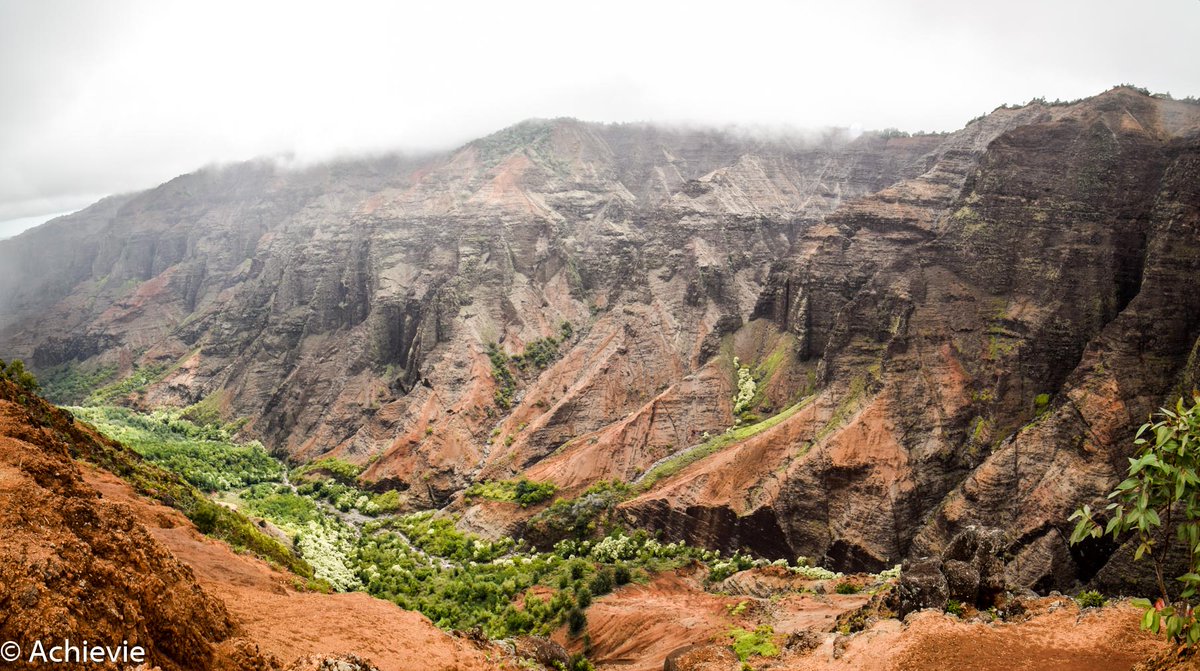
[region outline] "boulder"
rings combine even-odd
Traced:
[[[942,561],[940,557],[929,557],[906,562],[903,567],[898,587],[899,614],[902,618],[909,613],[926,608],[944,609],[949,598],[948,582],[942,571]]]
[[[950,559],[943,562],[941,570],[946,580],[949,598],[967,603],[975,603],[980,585],[980,571],[973,563],[955,559]]]
[[[556,668],[559,664],[564,668],[568,668],[570,661],[570,656],[563,646],[552,640],[539,636],[521,636],[514,641],[515,652],[518,656],[534,660],[547,668]]]

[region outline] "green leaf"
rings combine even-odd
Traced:
[[[1111,519],[1105,529],[1104,534],[1114,534],[1120,527],[1122,521],[1122,517],[1119,513]]]
[[[1161,521],[1157,512],[1153,509],[1146,509],[1146,519],[1149,524],[1153,526],[1161,526]]]

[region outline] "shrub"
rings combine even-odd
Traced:
[[[1035,413],[1040,416],[1046,412],[1049,408],[1050,400],[1051,398],[1049,394],[1043,393],[1037,395],[1035,398]]]
[[[1071,537],[1072,544],[1110,534],[1115,539],[1126,533],[1132,533],[1136,542],[1135,561],[1148,556],[1152,561],[1159,591],[1157,604],[1145,599],[1134,600],[1144,611],[1142,626],[1190,647],[1200,643],[1200,622],[1193,612],[1194,600],[1200,587],[1200,393],[1194,393],[1190,408],[1181,397],[1172,409],[1162,409],[1138,430],[1134,438],[1137,453],[1129,461],[1128,477],[1107,497],[1113,501],[1106,509],[1109,518],[1103,527],[1086,504],[1069,518],[1078,521]],[[1165,572],[1170,551],[1176,540],[1183,543],[1188,558],[1186,572],[1175,579],[1184,586],[1177,599],[1173,599],[1167,587]]]
[[[580,608],[577,607],[570,610],[567,617],[567,622],[569,631],[572,636],[578,636],[586,629],[587,623],[586,613]]]
[[[586,567],[584,562],[576,560],[571,562],[569,565],[569,573],[571,580],[579,580],[583,578],[584,572]]]
[[[118,371],[117,365],[98,365],[85,367],[74,364],[65,364],[43,371],[43,387],[42,394],[45,398],[58,405],[79,405],[96,389],[111,381]]]
[[[492,375],[497,384],[497,388],[494,394],[494,402],[496,406],[504,410],[510,409],[512,405],[512,399],[516,389],[516,380],[509,367],[510,358],[495,342],[487,344],[486,349],[492,368]]]
[[[91,424],[105,436],[123,443],[145,458],[183,477],[192,484],[206,491],[223,491],[264,482],[276,482],[282,479],[283,470],[279,462],[266,453],[262,445],[255,441],[242,443],[234,441],[228,431],[221,427],[201,426],[182,418],[179,410],[160,410],[145,416],[125,408],[109,407],[74,407],[69,409],[75,416]]]
[[[1106,602],[1105,598],[1098,592],[1093,590],[1080,592],[1075,598],[1076,601],[1081,608],[1085,608],[1102,607]]]
[[[585,492],[575,499],[559,499],[532,518],[527,524],[528,535],[542,538],[548,546],[565,539],[580,540],[605,533],[617,505],[632,495],[629,486],[619,481],[600,481],[588,488]]]
[[[535,482],[523,477],[515,480],[484,482],[473,485],[465,492],[467,496],[479,497],[493,500],[517,503],[523,507],[527,507],[544,501],[552,497],[557,490],[556,486],[549,482]]]
[[[19,359],[14,359],[6,365],[3,360],[0,360],[0,379],[6,379],[30,392],[37,392],[39,388],[38,383],[34,375],[26,370],[23,361]]]
[[[945,607],[945,612],[961,617],[965,615],[965,609],[962,603],[954,599],[949,599]]]
[[[358,476],[363,472],[364,468],[340,458],[331,456],[317,459],[293,470],[290,477],[295,481],[306,479],[319,478],[326,476],[347,485],[353,485],[357,483]]]
[[[773,640],[775,631],[768,625],[761,625],[753,631],[737,628],[730,630],[729,635],[732,639],[732,646],[740,661],[745,662],[752,656],[763,657],[772,657],[779,654],[779,650]]]
[[[736,385],[738,391],[734,399],[733,408],[733,414],[737,416],[748,410],[756,395],[757,391],[757,384],[752,375],[748,367],[742,366],[735,356],[733,363],[737,372],[737,381]]]
[[[847,595],[860,593],[861,589],[859,586],[849,582],[839,582],[836,587],[835,590],[837,594]]]
[[[575,601],[577,606],[581,608],[586,608],[591,604],[593,592],[589,587],[581,585],[575,592]]]
[[[632,575],[628,567],[624,564],[619,564],[615,567],[613,576],[614,582],[617,586],[626,585],[632,581]]]
[[[603,569],[595,574],[589,583],[590,593],[599,596],[612,592],[614,582],[612,574],[608,569]]]

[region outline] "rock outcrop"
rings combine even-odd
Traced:
[[[997,607],[1008,588],[1004,558],[1008,544],[1002,531],[969,526],[957,535],[940,556],[925,557],[907,562],[902,566],[901,578],[897,587],[897,603],[900,617],[925,608],[945,609],[950,599],[982,610]]]

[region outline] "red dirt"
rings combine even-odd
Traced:
[[[765,623],[774,629],[781,656],[750,659],[752,668],[797,671],[940,671],[951,667],[992,671],[1010,671],[1018,669],[1052,669],[1070,671],[1126,671],[1166,649],[1163,641],[1138,629],[1139,612],[1125,603],[1083,612],[1069,598],[1047,598],[1032,603],[1028,618],[1020,622],[984,624],[930,611],[914,614],[905,623],[894,619],[880,621],[866,631],[847,636],[833,632],[838,616],[864,604],[867,596],[781,592],[772,599],[704,593],[698,577],[684,571],[656,576],[648,585],[629,585],[595,601],[587,611],[592,660],[600,671],[657,671],[672,651],[692,644],[729,643],[728,632],[735,627],[750,630]],[[823,644],[809,652],[787,650],[788,634],[805,630],[822,632]],[[583,642],[561,631],[554,637],[574,652],[582,649]],[[738,616],[730,611],[741,602],[746,606]]]
[[[953,617],[929,611],[916,614],[903,624],[895,620],[884,620],[865,632],[850,637],[832,638],[808,655],[785,656],[775,668],[802,671],[860,670],[865,671],[912,671],[968,668],[983,671],[1010,671],[1018,669],[1054,669],[1064,671],[1128,671],[1134,664],[1164,649],[1163,641],[1138,630],[1138,612],[1125,604],[1081,613],[1070,599],[1049,599],[1042,602],[1043,610],[1024,622],[992,624],[965,622]]]
[[[728,630],[730,620],[729,609],[737,605],[740,599],[704,593],[695,578],[674,573],[657,575],[648,585],[632,584],[618,589],[613,594],[597,599],[587,611],[588,629],[592,644],[590,659],[601,669],[621,669],[631,671],[659,671],[667,655],[674,650],[691,644],[708,642]],[[574,653],[582,650],[582,641],[571,639],[561,630],[554,638]]]
[[[326,594],[298,591],[292,587],[290,575],[272,568],[256,558],[236,554],[226,544],[202,536],[180,513],[140,497],[124,482],[104,470],[85,468],[85,480],[104,495],[103,502],[126,504],[159,542],[168,547],[177,558],[192,568],[201,587],[222,600],[247,637],[255,642],[265,651],[289,661],[301,656],[354,653],[370,660],[382,671],[485,670],[501,667],[487,660],[482,651],[437,629],[426,617],[362,593]]]

